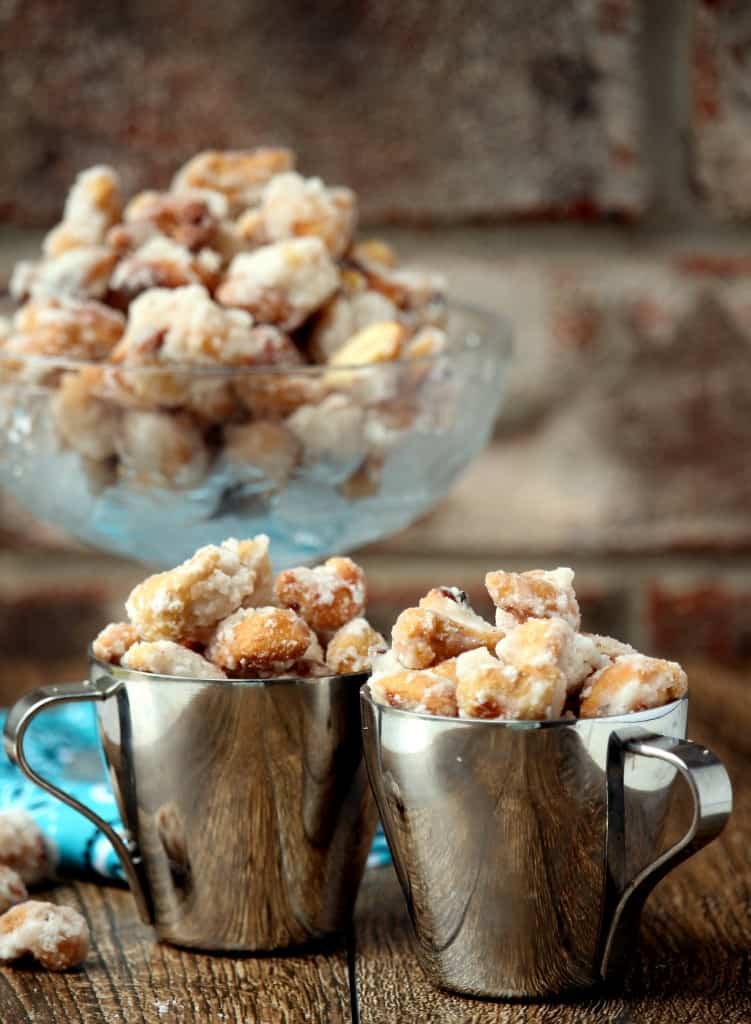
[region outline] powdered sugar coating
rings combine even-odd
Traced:
[[[233,675],[255,676],[282,675],[300,660],[322,661],[322,653],[314,635],[305,621],[292,610],[273,607],[258,607],[239,610],[220,623],[207,648],[207,657]]]
[[[688,687],[686,674],[678,663],[649,657],[638,653],[618,656],[615,661],[595,674],[583,690],[580,712],[581,718],[588,718],[627,714],[660,706],[684,696]]]
[[[120,182],[116,171],[107,165],[98,165],[85,170],[78,175],[66,199],[62,222],[47,235],[43,243],[43,251],[47,257],[55,257],[70,249],[103,244],[109,228],[119,220],[121,209]]]
[[[54,855],[43,834],[31,816],[23,810],[9,810],[0,813],[0,863],[14,870],[27,885],[34,885],[49,878],[54,870]]]
[[[364,617],[356,617],[343,625],[334,635],[327,645],[326,654],[326,661],[332,671],[338,673],[360,672],[370,670],[375,652],[384,649],[386,645],[383,636],[375,630]]]
[[[550,658],[533,665],[517,665],[495,657],[483,647],[458,656],[456,663],[457,687],[456,691],[460,717],[490,719],[523,720],[546,720],[560,717],[565,702],[566,682],[562,671]]]
[[[270,593],[271,569],[268,553],[269,539],[261,534],[252,539],[241,541],[231,538],[219,546],[211,545],[201,548],[189,559],[176,568],[150,577],[134,589],[126,602],[126,610],[130,620],[143,638],[149,640],[170,639],[177,642],[206,641],[220,621],[239,609],[265,603]]]
[[[84,961],[88,953],[90,939],[88,926],[84,917],[71,907],[36,901],[28,901],[9,910],[0,917],[0,960],[9,961],[30,954],[45,968],[56,971],[65,970]]]
[[[404,669],[389,651],[374,660],[373,671],[368,684],[369,690],[375,701],[403,710],[457,718],[456,681],[449,675],[441,674],[437,666],[431,669],[415,670]]]
[[[264,189],[260,209],[266,237],[273,242],[304,236],[314,236],[320,238],[334,257],[342,256],[351,243],[357,221],[357,208],[354,193],[345,188],[333,188],[326,186],[320,178],[305,178],[296,172],[290,171],[273,177]]]
[[[216,284],[221,267],[221,256],[209,249],[203,249],[195,253],[183,245],[167,237],[156,235],[143,243],[115,267],[110,280],[110,287],[113,293],[126,303],[147,289],[162,288],[171,289],[198,283],[210,288]]]
[[[74,359],[95,360],[105,358],[122,336],[125,326],[125,319],[121,313],[95,301],[86,301],[63,297],[42,297],[26,303],[13,317],[13,328],[17,342],[16,351],[49,356],[63,355]]]
[[[408,608],[399,615],[392,630],[392,642],[394,653],[404,666],[411,669],[424,669],[478,647],[494,648],[504,634],[474,612],[469,605],[451,596],[451,588],[435,588],[422,598],[417,608]]]
[[[109,623],[97,636],[91,646],[95,657],[102,661],[112,664],[119,665],[123,656],[139,639],[137,631],[130,623],[123,622]]]
[[[351,619],[363,615],[366,597],[364,573],[360,567],[349,558],[335,557],[314,568],[300,567],[286,570],[278,575],[275,585],[275,594],[280,605],[297,611],[318,635],[327,635],[333,633]]]
[[[174,193],[183,193],[187,190],[206,189],[223,194],[227,199],[230,214],[238,214],[246,208],[257,204],[267,183],[275,175],[291,170],[294,165],[294,155],[290,150],[282,148],[261,147],[249,150],[209,150],[198,153],[179,169],[173,179],[171,188]]]
[[[121,478],[147,488],[165,486],[180,488],[192,488],[205,476],[209,461],[209,454],[201,432],[192,418],[184,414],[171,415],[164,412],[133,410],[124,412],[116,440],[116,449],[119,459],[118,472]]]
[[[505,572],[501,570],[488,573],[485,580],[487,590],[496,607],[514,616],[520,623],[529,618],[560,617],[577,630],[580,625],[580,612],[573,586],[574,572],[570,568],[562,567],[554,570],[534,570],[522,573]]]
[[[138,642],[128,648],[121,660],[121,666],[132,670],[160,675],[199,679],[226,679],[225,673],[217,665],[212,663],[193,650],[171,641],[159,640],[150,642]]]
[[[9,287],[10,293],[15,299],[24,300],[29,297],[69,297],[83,299],[101,299],[106,294],[110,275],[117,257],[110,249],[100,246],[88,246],[66,250],[59,255],[38,262],[20,261],[14,270]]]
[[[319,238],[310,237],[290,240],[263,246],[252,252],[238,254],[232,261],[225,277],[216,292],[218,301],[224,305],[245,309],[261,321],[276,324],[286,330],[294,330],[312,313],[323,305],[338,288],[339,276],[324,244]]]

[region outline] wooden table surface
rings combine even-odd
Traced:
[[[411,951],[406,910],[392,869],[369,870],[363,883],[351,935],[331,947],[285,957],[269,956],[227,957],[200,955],[157,944],[150,930],[139,923],[131,896],[124,890],[87,883],[62,884],[50,892],[51,899],[78,907],[87,916],[92,932],[92,952],[82,969],[55,976],[23,965],[0,970],[0,1024],[68,1022],[72,1024],[285,1024],[289,1022],[388,1024],[480,1024],[524,1022],[531,1024],[643,1024],[699,1024],[705,1022],[751,1023],[751,680],[749,675],[702,667],[692,671],[691,737],[709,744],[725,761],[735,786],[735,808],[731,822],[719,840],[661,882],[648,903],[643,918],[641,963],[621,995],[595,995],[575,1002],[501,1003],[465,999],[437,991],[428,984]]]

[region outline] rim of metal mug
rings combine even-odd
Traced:
[[[48,356],[0,351],[0,363],[25,361],[41,368],[79,370],[93,367],[111,369],[129,375],[158,375],[165,374],[212,379],[229,379],[288,375],[314,377],[340,372],[368,374],[392,372],[404,366],[416,367],[429,366],[453,354],[457,355],[492,347],[503,364],[508,364],[513,354],[512,330],[510,320],[502,314],[475,304],[452,300],[447,303],[448,311],[466,315],[482,322],[481,330],[469,329],[463,333],[463,344],[455,350],[416,358],[400,358],[376,364],[352,364],[332,366],[325,364],[306,364],[299,366],[284,364],[273,366],[214,366],[180,363],[166,363],[159,365],[128,366],[100,361],[71,359],[63,356]]]
[[[386,713],[405,717],[409,719],[472,726],[502,727],[523,730],[530,730],[572,727],[582,724],[617,722],[640,723],[657,719],[668,714],[680,705],[688,702],[688,693],[682,697],[655,708],[621,714],[588,718],[562,718],[547,720],[475,719],[437,715],[398,708],[378,702],[372,695],[368,684],[361,687],[361,699],[366,700],[375,708],[381,709]]]
[[[346,673],[307,677],[293,676],[281,676],[270,678],[224,679],[200,678],[188,676],[173,676],[147,672],[113,664],[101,660],[94,655],[90,644],[87,651],[90,664],[94,664],[113,678],[125,680],[133,678],[149,681],[158,680],[167,684],[174,683],[185,683],[214,684],[225,687],[270,686],[283,684],[306,685],[314,686],[323,682],[338,680],[353,680],[360,679],[362,685],[370,675],[369,671]]]

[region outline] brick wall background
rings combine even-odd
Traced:
[[[523,566],[560,561],[578,566],[594,621],[665,653],[700,654],[735,662],[751,659],[751,92],[751,6],[741,0],[513,0],[494,4],[448,0],[333,0],[325,5],[263,0],[217,0],[212,5],[136,0],[125,5],[66,0],[0,4],[0,261],[0,277],[56,218],[67,186],[79,167],[105,160],[121,168],[129,188],[168,181],[174,166],[199,147],[284,142],[299,150],[302,169],[359,190],[366,223],[385,230],[408,258],[446,269],[455,295],[494,307],[511,319],[517,337],[510,393],[493,445],[434,515],[367,553],[382,618],[437,574],[469,586],[489,560]],[[20,624],[37,607],[70,655],[134,576],[130,567],[79,555],[51,532],[34,528],[5,501],[0,526],[0,649],[19,659],[28,639]]]

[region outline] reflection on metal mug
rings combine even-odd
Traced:
[[[652,887],[672,868],[718,835],[732,810],[732,791],[725,768],[709,750],[686,740],[687,698],[654,710],[611,718],[546,722],[505,722],[436,718],[375,704],[365,685],[361,692],[364,747],[369,775],[414,928],[419,959],[433,984],[470,995],[519,998],[565,994],[619,977],[637,938],[641,909]],[[684,837],[667,851],[660,851],[672,789],[679,773],[687,782],[693,798],[693,822]]]
[[[103,664],[91,658],[88,682],[42,688],[22,698],[11,711],[4,726],[7,755],[37,783],[88,817],[108,836],[120,858],[143,919],[154,925],[160,938],[182,945],[220,951],[268,950],[298,945],[344,929],[349,921],[375,827],[375,813],[362,756],[358,691],[367,674],[308,679],[209,681],[160,677]],[[127,838],[123,839],[92,812],[36,774],[25,759],[22,739],[35,714],[59,702],[96,700],[100,737]]]

